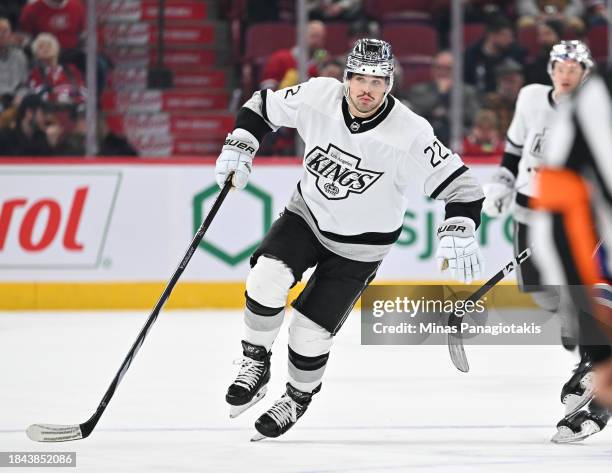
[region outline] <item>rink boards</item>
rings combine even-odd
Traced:
[[[29,159],[0,161],[0,309],[110,309],[151,307],[186,250],[195,231],[217,195],[214,173],[214,158],[194,158],[168,161],[112,159],[101,161]],[[249,267],[249,257],[285,205],[303,171],[301,164],[289,159],[259,158],[256,163],[250,184],[244,192],[231,192],[183,276],[167,306],[178,308],[236,308],[242,304],[245,278]],[[378,272],[377,282],[428,283],[445,280],[435,267],[435,225],[443,218],[444,204],[422,196],[422,190],[414,188],[407,196],[407,206],[400,237]],[[511,258],[511,218],[489,219],[485,217],[479,231],[479,240],[486,259],[487,278]],[[475,164],[470,166],[480,182],[484,182],[496,166]]]

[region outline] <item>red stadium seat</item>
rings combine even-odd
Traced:
[[[527,48],[528,52],[528,58],[532,59],[538,55],[539,49],[539,45],[537,41],[537,30],[535,26],[527,26],[518,29],[517,36],[518,41],[523,47]]]
[[[595,61],[602,64],[606,62],[607,58],[607,52],[608,30],[606,26],[597,26],[590,30],[587,35],[587,42]]]
[[[437,53],[438,49],[437,38],[437,33],[435,29],[426,25],[416,24],[407,24],[398,23],[394,24],[387,24],[382,31],[382,39],[391,43],[394,54],[400,61],[417,58],[421,56],[431,56]]]
[[[407,61],[401,62],[403,77],[402,91],[406,92],[411,87],[416,84],[431,80],[431,65],[433,58],[428,59],[430,60],[414,61]]]
[[[259,23],[249,27],[246,36],[244,60],[260,64],[264,62],[269,55],[278,50],[293,47],[296,43],[296,36],[295,25],[287,23]]]
[[[463,35],[464,47],[468,47],[484,37],[485,31],[485,27],[484,23],[468,23],[464,25],[464,33]]]
[[[365,7],[365,11],[368,16],[380,22],[389,21],[398,21],[407,20],[426,21],[431,19],[430,10],[431,0],[366,0]]]
[[[334,56],[347,54],[349,48],[348,37],[349,27],[347,23],[341,22],[326,23],[326,48],[329,53]]]

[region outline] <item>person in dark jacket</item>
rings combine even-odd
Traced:
[[[447,143],[450,138],[450,99],[453,82],[452,76],[453,56],[449,51],[441,51],[434,58],[431,71],[432,80],[414,85],[409,91],[406,97],[410,108],[418,114],[429,120],[434,129],[436,136]],[[466,131],[470,129],[479,108],[479,103],[476,91],[472,86],[465,84],[463,88],[463,97],[464,127]]]
[[[496,87],[496,79],[495,68],[507,58],[515,59],[519,64],[524,65],[527,51],[516,43],[511,22],[504,17],[500,16],[492,16],[487,23],[485,34],[483,38],[466,49],[464,57],[464,81],[476,87],[479,93],[493,92]]]
[[[548,20],[537,24],[537,41],[540,48],[537,56],[529,63],[525,69],[526,79],[526,84],[537,83],[548,85],[552,85],[548,70],[548,63],[552,46],[560,42],[563,36],[563,23],[555,20]]]
[[[45,106],[39,96],[31,95],[23,98],[18,108],[15,120],[13,126],[0,129],[0,155],[11,156],[48,156],[53,154],[53,148],[50,143],[45,122]]]

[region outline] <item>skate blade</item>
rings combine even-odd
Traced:
[[[237,406],[230,405],[230,412],[229,417],[232,419],[237,417],[252,406],[261,400],[265,395],[267,391],[267,385],[265,385],[256,393],[252,400],[248,403],[243,405]]]
[[[562,444],[573,443],[581,441],[591,436],[600,431],[599,427],[592,421],[587,421],[582,424],[580,432],[575,433],[570,429],[566,427],[561,427],[555,435],[551,438],[551,442],[558,444]]]
[[[257,442],[262,440],[268,438],[260,433],[256,433],[250,440],[252,442]]]
[[[565,403],[565,416],[566,418],[570,417],[581,409],[592,400],[594,396],[593,383],[593,373],[589,372],[581,379],[580,384],[584,391],[583,396],[567,395]]]

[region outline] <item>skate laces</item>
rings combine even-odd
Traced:
[[[242,386],[248,389],[252,389],[257,383],[265,362],[255,360],[248,357],[243,357],[234,361],[234,364],[241,365],[241,367],[234,384]]]
[[[297,403],[287,395],[285,394],[278,400],[275,403],[266,413],[282,428],[290,422],[297,422]]]

